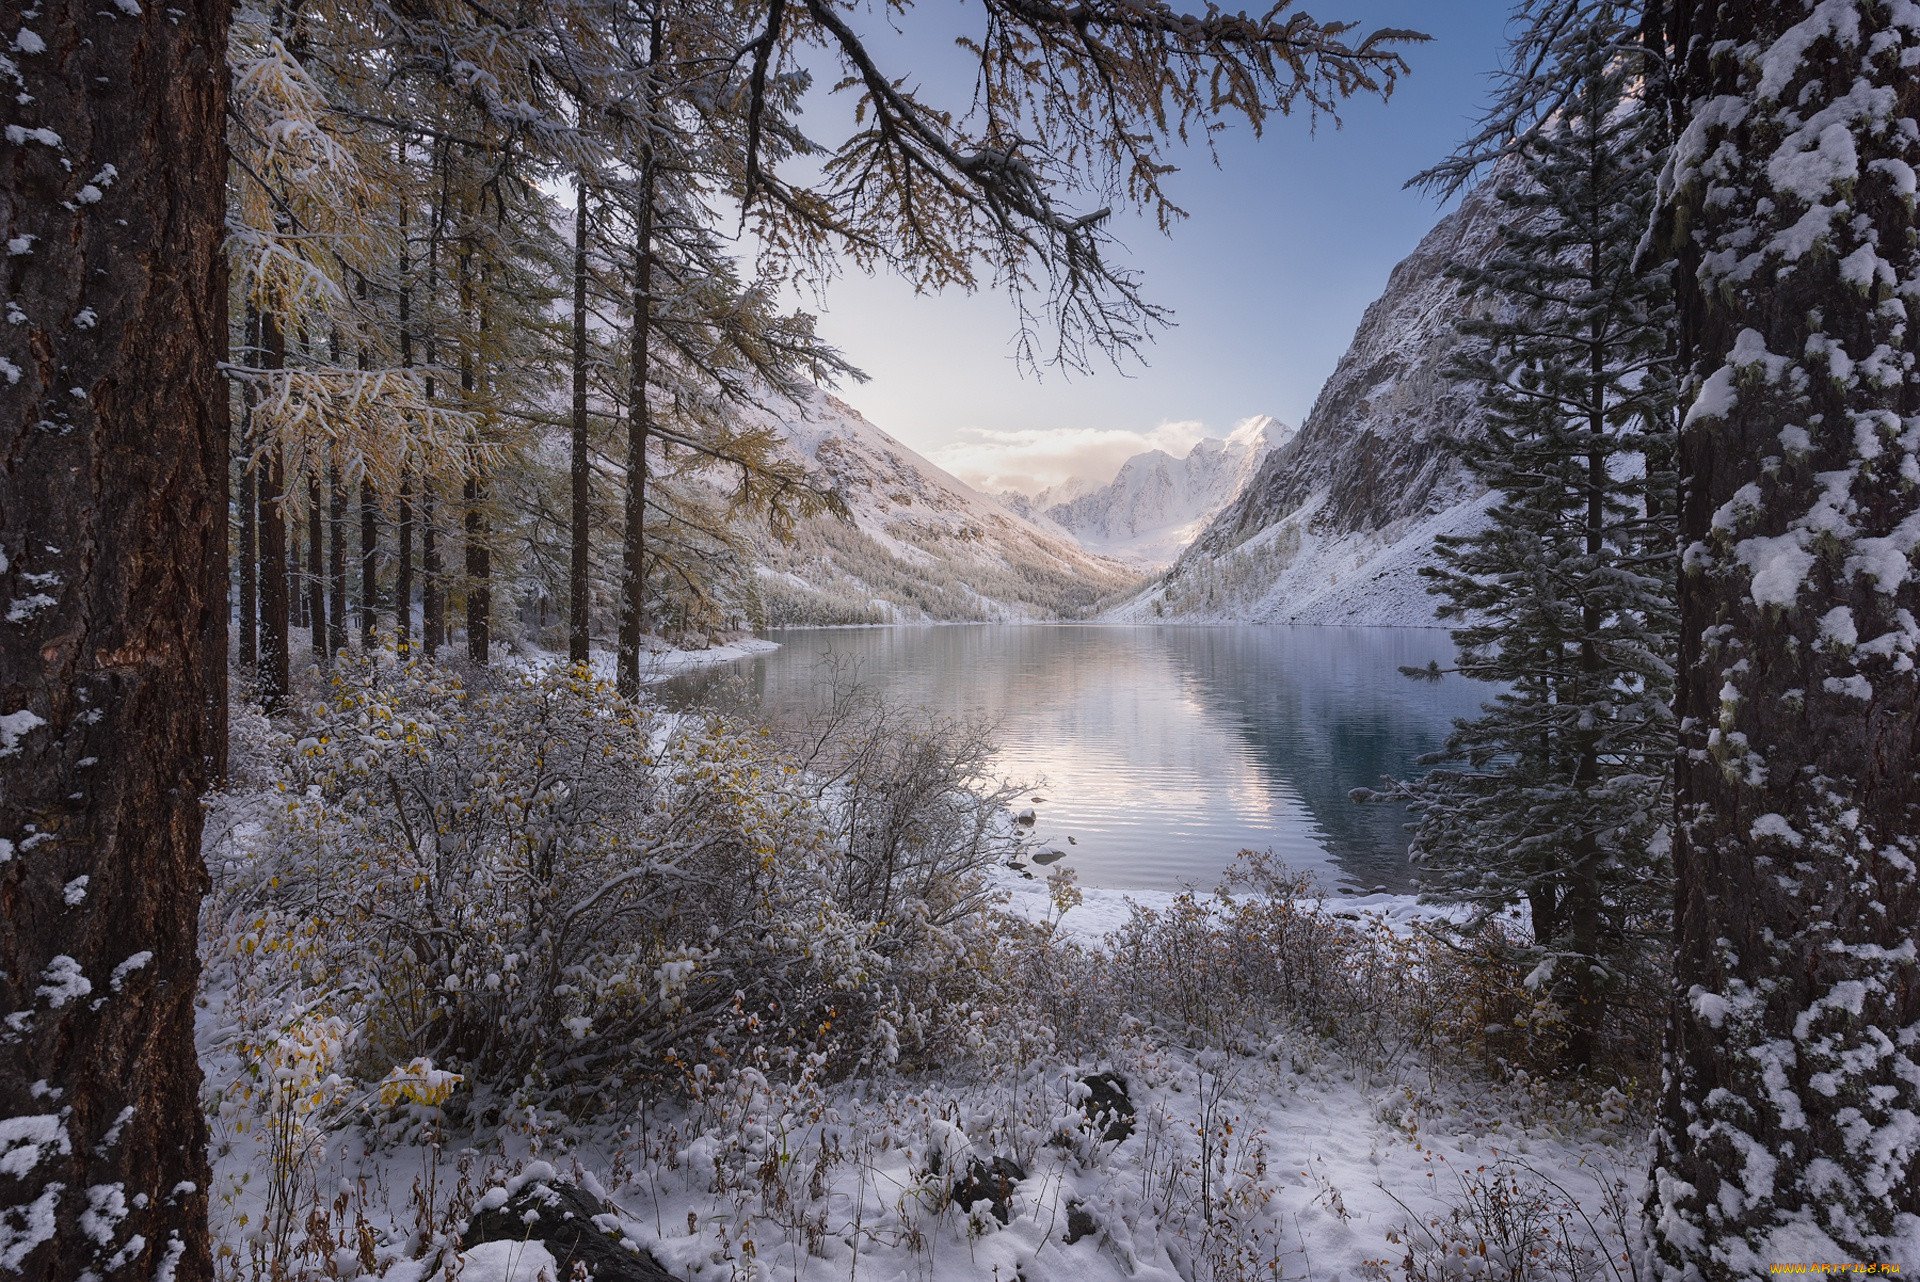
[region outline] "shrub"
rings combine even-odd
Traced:
[[[456,1069],[478,1086],[586,1105],[632,1082],[680,1085],[722,1072],[749,1049],[790,1066],[818,1051],[829,1074],[894,1059],[959,1020],[978,985],[952,976],[956,968],[981,968],[1007,926],[985,924],[982,870],[1018,846],[1002,814],[1009,789],[989,779],[990,745],[979,728],[905,714],[860,694],[786,741],[810,745],[799,760],[772,733],[714,713],[671,714],[626,702],[584,668],[470,672],[387,656],[343,660],[297,724],[271,733],[263,754],[275,762],[269,791],[228,801],[234,820],[215,846],[220,931],[231,940],[267,918],[309,924],[317,942],[307,961],[357,1032],[344,1054],[363,1077],[421,1057]]]

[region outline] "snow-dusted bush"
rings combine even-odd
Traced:
[[[1616,1177],[1595,1175],[1597,1189],[1571,1190],[1522,1159],[1505,1158],[1452,1172],[1454,1188],[1444,1210],[1410,1218],[1388,1233],[1388,1243],[1403,1250],[1400,1258],[1371,1261],[1368,1274],[1379,1282],[1637,1282],[1640,1274],[1638,1207],[1630,1185]]]
[[[1407,1035],[1406,977],[1418,967],[1416,945],[1377,922],[1348,919],[1327,912],[1310,878],[1294,874],[1267,854],[1245,851],[1221,888],[1208,897],[1184,892],[1163,910],[1139,906],[1113,941],[1114,959],[1143,1010],[1212,1044],[1245,1044],[1280,1026],[1302,1027],[1330,1036],[1374,1042]]]
[[[1304,1030],[1388,1064],[1415,1053],[1504,1074],[1554,1072],[1561,1061],[1566,1018],[1547,993],[1529,985],[1527,956],[1497,919],[1467,931],[1405,931],[1375,917],[1339,911],[1307,876],[1295,874],[1267,854],[1245,851],[1223,885],[1210,896],[1183,893],[1162,909],[1139,906],[1111,941],[1113,973],[1128,1009],[1206,1045],[1251,1049],[1280,1028]],[[1625,1049],[1610,1064],[1625,1081],[1646,1067]]]
[[[493,1086],[573,1094],[618,1088],[623,1078],[680,1077],[748,1039],[798,1053],[826,1039],[845,1005],[876,1006],[864,993],[879,969],[868,926],[836,908],[826,876],[829,835],[805,801],[781,785],[781,767],[761,735],[702,717],[669,718],[624,702],[583,670],[471,675],[388,659],[343,664],[296,729],[282,736],[275,798],[215,854],[229,934],[272,914],[312,926],[335,1007],[349,1008],[362,1070],[427,1056]]]
[[[233,818],[214,845],[216,950],[273,922],[302,934],[304,971],[324,976],[325,1004],[351,1031],[337,1058],[362,1080],[419,1059],[457,1069],[478,1087],[583,1105],[633,1084],[688,1086],[751,1058],[769,1071],[787,1071],[814,1053],[826,1075],[909,1056],[936,1056],[971,1041],[1005,996],[990,979],[991,960],[1024,926],[987,915],[983,869],[1017,847],[980,729],[902,713],[854,691],[824,717],[781,737],[713,713],[672,714],[623,700],[584,669],[471,672],[388,656],[342,661],[296,719],[267,732],[252,773],[272,783],[224,803]]]

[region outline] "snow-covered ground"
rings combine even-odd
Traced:
[[[589,1146],[524,1169],[528,1175],[597,1185],[614,1207],[620,1232],[681,1278],[995,1282],[1024,1278],[1165,1282],[1231,1277],[1369,1278],[1399,1275],[1407,1230],[1446,1236],[1446,1218],[1465,1188],[1497,1174],[1540,1187],[1547,1198],[1603,1223],[1610,1198],[1631,1207],[1641,1155],[1606,1116],[1530,1104],[1524,1094],[1411,1082],[1379,1066],[1334,1060],[1303,1042],[1277,1042],[1256,1056],[1228,1058],[1166,1047],[1141,1047],[1122,1068],[1137,1114],[1134,1135],[1115,1143],[1089,1136],[1074,1098],[1085,1066],[1040,1070],[984,1085],[909,1083],[827,1093],[808,1101],[810,1116],[760,1117],[739,1135],[704,1134],[612,1175],[629,1156]],[[949,1179],[932,1170],[936,1153],[943,1173],[976,1158],[1013,1157],[1026,1173],[1012,1185],[1007,1224],[999,1225],[984,1201],[967,1213],[947,1203]],[[538,1245],[491,1243],[468,1252],[461,1282],[536,1282],[551,1257]],[[728,1187],[741,1152],[778,1155],[765,1190]],[[398,1282],[435,1276],[423,1267],[401,1265],[386,1276]],[[785,1217],[765,1208],[785,1195],[798,1202]],[[1519,1125],[1511,1114],[1532,1107],[1536,1121]],[[1203,1158],[1212,1168],[1205,1188],[1194,1165]]]
[[[1312,502],[1220,557],[1188,561],[1170,586],[1159,582],[1103,615],[1105,621],[1139,623],[1161,622],[1310,624],[1440,627],[1421,567],[1433,563],[1434,540],[1442,535],[1468,535],[1483,526],[1492,495],[1484,494],[1430,514],[1396,521],[1378,530],[1333,533],[1314,528],[1318,504]]]
[[[747,636],[734,638],[707,647],[692,649],[680,648],[658,638],[649,637],[645,641],[641,658],[641,681],[643,685],[654,684],[693,669],[720,664],[779,650],[777,641]],[[610,682],[617,677],[617,654],[607,650],[592,650],[589,661],[595,676]],[[530,650],[516,660],[520,665],[530,669],[548,667],[565,663],[565,656],[541,650]]]
[[[1080,901],[1061,914],[1056,908],[1043,870],[1020,871],[1000,866],[991,871],[996,890],[1005,896],[1006,909],[1022,919],[1038,923],[1056,921],[1062,936],[1090,946],[1099,946],[1113,936],[1127,921],[1137,906],[1162,912],[1173,903],[1179,892],[1157,889],[1075,886]],[[1303,901],[1304,906],[1348,920],[1377,920],[1399,934],[1409,933],[1420,924],[1465,921],[1465,909],[1423,903],[1417,895],[1377,892]]]
[[[369,1261],[390,1282],[561,1282],[551,1253],[536,1242],[492,1242],[455,1251],[463,1220],[528,1185],[557,1181],[580,1187],[610,1208],[600,1227],[650,1254],[678,1279],[1008,1282],[1015,1278],[1169,1282],[1239,1278],[1391,1279],[1404,1276],[1408,1253],[1474,1259],[1491,1226],[1459,1211],[1489,1198],[1524,1209],[1528,1224],[1590,1254],[1591,1277],[1606,1277],[1637,1199],[1644,1156],[1640,1133],[1619,1096],[1572,1103],[1557,1084],[1499,1083],[1434,1066],[1405,1045],[1384,1044],[1363,1054],[1307,1031],[1254,1035],[1234,1053],[1198,1048],[1174,1033],[1134,1021],[1100,1062],[998,1062],[988,1041],[938,1074],[782,1082],[746,1068],[687,1102],[642,1104],[574,1120],[515,1106],[476,1131],[361,1126],[370,1101],[335,1113],[347,1121],[295,1148],[303,1182],[330,1193],[340,1241],[332,1276],[358,1278]],[[286,1149],[241,1101],[249,1083],[222,1035],[227,994],[215,988],[201,1015],[214,1128],[216,1239],[232,1248],[225,1276],[248,1277],[241,1262],[273,1236],[270,1189]],[[1127,899],[1164,908],[1170,895],[1089,890],[1061,922],[1061,934],[1095,948],[1127,919]],[[1087,1115],[1088,1076],[1110,1071],[1124,1084],[1134,1124],[1123,1138]],[[1375,914],[1400,931],[1432,912],[1401,896],[1365,896],[1321,905],[1345,917]],[[974,1164],[1006,1159],[1004,1225],[988,1199],[962,1210],[955,1188]],[[1042,883],[1005,876],[1015,912],[1042,922],[1049,916]]]

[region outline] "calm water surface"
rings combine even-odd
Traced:
[[[822,699],[823,659],[840,655],[856,664],[861,680],[890,698],[950,714],[979,713],[997,720],[1001,772],[1034,783],[1040,847],[1064,849],[1083,884],[1124,888],[1211,887],[1241,848],[1267,849],[1333,887],[1410,889],[1405,810],[1349,801],[1349,790],[1414,770],[1416,757],[1439,746],[1455,717],[1471,714],[1490,691],[1456,676],[1437,683],[1409,681],[1398,668],[1454,657],[1444,631],[1404,628],[980,626],[778,630],[779,651],[677,680],[682,697],[715,680],[741,681],[774,712],[803,708]]]

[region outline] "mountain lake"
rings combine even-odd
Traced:
[[[994,722],[998,773],[1030,785],[1016,808],[1033,808],[1036,851],[1061,850],[1083,885],[1121,889],[1212,889],[1241,849],[1270,850],[1291,869],[1312,873],[1329,891],[1411,890],[1415,879],[1407,859],[1409,814],[1402,806],[1354,803],[1349,791],[1419,770],[1417,758],[1440,747],[1455,718],[1472,714],[1494,689],[1452,674],[1437,683],[1409,679],[1399,669],[1454,659],[1447,632],[1422,628],[1279,626],[1124,626],[1035,624],[783,629],[767,634],[781,649],[674,677],[663,691],[672,702],[712,692],[716,684],[777,716],[824,704],[836,662],[886,699],[952,716],[982,716]]]

